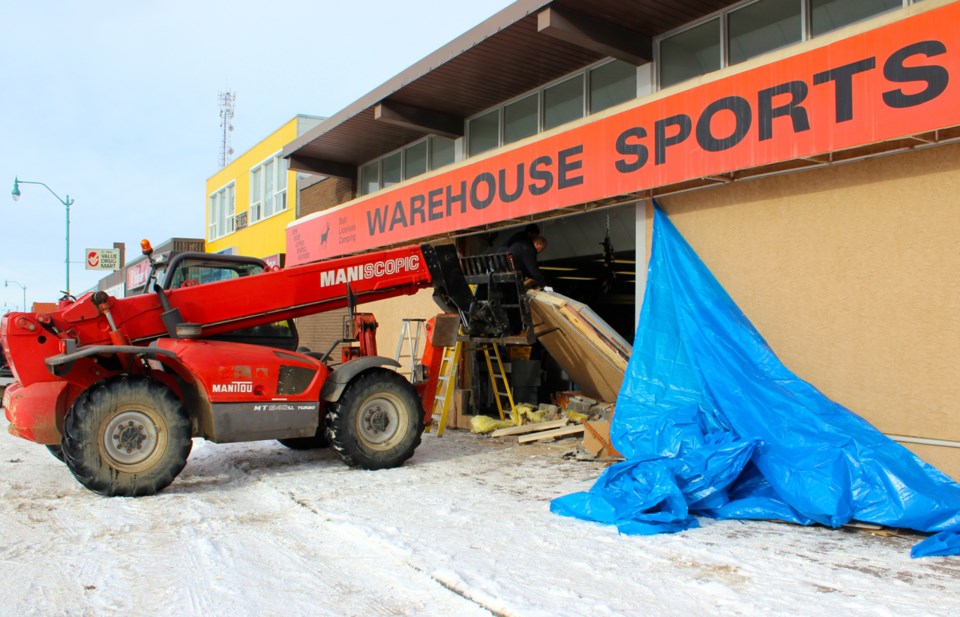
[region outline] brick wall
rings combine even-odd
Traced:
[[[330,208],[355,198],[353,179],[328,177],[301,190],[299,197],[299,216],[301,217]],[[343,318],[347,313],[346,308],[301,318],[296,320],[301,346],[305,346],[316,352],[326,352],[334,342],[341,337]],[[332,362],[338,362],[341,355],[340,349],[336,348],[331,355]]]
[[[300,208],[299,217],[303,217],[332,207],[355,198],[354,179],[329,177],[300,190]]]

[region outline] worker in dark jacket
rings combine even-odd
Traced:
[[[547,239],[540,235],[539,227],[534,224],[529,224],[521,231],[509,237],[501,248],[502,251],[511,253],[516,268],[523,274],[526,286],[539,289],[546,288],[546,280],[539,267],[537,256],[547,247]]]

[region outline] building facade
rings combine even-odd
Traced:
[[[282,265],[285,226],[296,218],[299,194],[296,190],[297,173],[289,169],[288,161],[280,155],[284,146],[320,122],[320,118],[310,116],[298,115],[231,162],[208,179],[206,185],[206,241],[207,251],[260,257],[277,266]]]
[[[416,242],[454,239],[465,253],[494,249],[510,229],[536,220],[551,243],[541,257],[552,287],[587,303],[630,339],[643,297],[654,198],[791,370],[952,476],[960,479],[960,287],[960,254],[954,248],[960,217],[955,202],[960,176],[960,2],[941,0],[773,0],[725,1],[519,0],[299,137],[282,150],[292,169],[326,179],[304,182],[300,198],[311,210],[286,227],[289,264]],[[385,307],[394,317],[435,313],[427,293]]]

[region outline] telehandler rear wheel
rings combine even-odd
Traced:
[[[65,462],[78,481],[90,490],[106,496],[142,496],[155,494],[170,484],[184,467],[192,446],[190,421],[180,400],[164,385],[144,378],[124,376],[95,386],[79,396],[65,418],[62,445]]]
[[[397,467],[412,456],[421,439],[424,428],[421,400],[413,386],[399,374],[385,369],[375,369],[362,374],[349,384],[338,402],[333,405],[326,417],[327,437],[340,458],[350,466],[368,469],[381,469]]]

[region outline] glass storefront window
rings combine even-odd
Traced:
[[[514,142],[537,133],[539,128],[539,97],[536,93],[504,106],[504,144]]]
[[[810,0],[811,16],[811,35],[817,36],[892,9],[898,8],[903,5],[902,0]]]
[[[584,75],[580,74],[572,78],[549,87],[544,90],[544,130],[549,130],[566,123],[584,117]]]
[[[499,109],[494,110],[474,118],[468,122],[469,148],[469,155],[473,156],[498,147],[499,145]]]
[[[778,48],[801,41],[802,36],[801,7],[801,0],[761,0],[729,13],[728,20],[729,52],[729,64],[735,64]]]
[[[721,44],[720,21],[719,16],[693,28],[681,32],[661,41],[659,57],[660,69],[660,86],[666,87],[709,72],[718,70],[721,66],[720,42]]]

